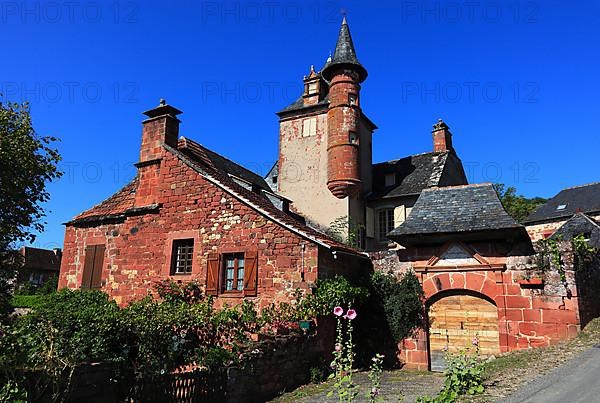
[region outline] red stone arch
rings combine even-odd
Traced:
[[[425,296],[426,301],[428,301],[437,294],[455,290],[466,290],[475,293],[480,294],[495,304],[500,309],[504,308],[503,288],[502,279],[502,272],[488,271],[460,271],[462,272],[421,273],[421,281]]]

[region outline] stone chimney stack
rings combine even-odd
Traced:
[[[164,99],[161,99],[159,106],[143,113],[149,118],[143,121],[142,138],[139,164],[149,163],[154,160],[160,159],[162,154],[162,143],[166,144],[176,149],[179,135],[179,126],[180,120],[176,117],[183,112],[167,104]]]
[[[142,137],[139,162],[135,164],[138,170],[138,183],[136,191],[135,202],[135,207],[142,207],[157,204],[160,192],[160,170],[162,157],[164,152],[163,148],[163,144],[176,148],[179,135],[179,126],[180,120],[176,117],[183,112],[165,103],[165,99],[161,99],[159,106],[143,113],[149,118],[142,122],[143,126],[142,131]]]
[[[452,143],[452,135],[447,124],[440,118],[437,123],[433,125],[433,131],[432,129],[434,148],[434,152],[454,151]]]

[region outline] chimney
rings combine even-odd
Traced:
[[[143,113],[149,118],[143,121],[142,138],[140,153],[140,161],[134,165],[138,168],[138,183],[135,196],[135,207],[143,207],[157,204],[160,192],[160,169],[163,152],[163,143],[175,148],[177,148],[179,133],[179,126],[180,120],[176,117],[183,112],[165,103],[165,99],[161,99],[159,106]]]
[[[183,112],[167,104],[165,100],[161,98],[159,106],[143,113],[149,118],[143,121],[142,139],[139,164],[145,164],[160,159],[162,154],[162,142],[176,149],[179,135],[179,126],[180,120],[176,117]]]
[[[452,134],[450,133],[448,125],[439,118],[437,123],[433,125],[433,131],[432,129],[434,148],[434,152],[454,151],[452,143]]]

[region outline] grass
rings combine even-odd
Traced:
[[[13,295],[10,301],[11,306],[15,308],[35,308],[40,306],[44,303],[45,295]]]
[[[534,363],[542,359],[549,351],[556,350],[564,350],[575,347],[585,347],[600,342],[600,318],[596,318],[589,322],[583,331],[573,340],[569,342],[550,347],[516,351],[508,353],[486,363],[484,375],[488,378],[505,371],[530,367]]]

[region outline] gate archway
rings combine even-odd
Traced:
[[[484,356],[500,354],[499,324],[498,319],[498,309],[493,300],[482,294],[466,290],[454,291],[440,293],[432,297],[428,302],[429,327],[428,338],[431,371],[443,371],[446,366],[444,359],[445,351],[457,352],[466,348],[473,348],[473,339],[477,337],[479,344],[479,353]]]

